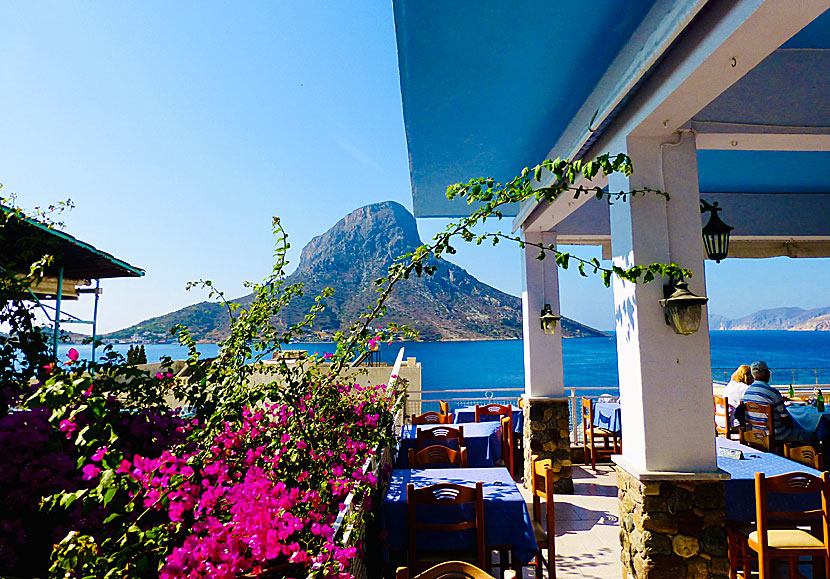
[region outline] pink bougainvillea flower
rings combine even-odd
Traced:
[[[87,390],[83,392],[83,395],[87,397],[91,395],[94,385],[94,383],[92,383]]]
[[[84,466],[82,470],[83,474],[82,478],[87,481],[92,479],[96,477],[102,470],[95,465],[89,464]]]
[[[59,430],[66,433],[66,437],[67,439],[71,438],[73,432],[77,429],[77,425],[70,420],[66,419],[60,422],[59,426]]]
[[[66,355],[72,363],[78,361],[79,357],[79,352],[74,348],[70,348]]]
[[[369,348],[372,349],[376,348],[377,344],[377,341],[373,338],[369,340],[367,345],[368,345]]]
[[[170,372],[166,373],[165,377],[167,378],[171,378],[173,377],[172,373],[168,373]]]
[[[157,372],[159,373],[156,373],[155,377],[160,380],[164,378],[164,376],[161,372]]]
[[[123,458],[119,466],[116,470],[117,473],[129,473],[131,465],[130,461],[124,459]]]
[[[333,356],[333,354],[331,353],[325,353],[324,356],[325,359],[331,359]]]
[[[107,448],[108,447],[104,446],[100,448],[92,455],[91,459],[96,462],[98,462],[102,460],[107,451]]]

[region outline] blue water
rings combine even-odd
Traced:
[[[400,347],[405,347],[405,357],[415,356],[422,365],[422,385],[424,390],[466,389],[484,391],[499,388],[513,388],[518,393],[524,389],[523,366],[523,345],[521,340],[464,342],[404,342],[381,346],[381,360],[392,364]],[[787,384],[791,381],[802,384],[821,383],[830,383],[830,332],[742,331],[711,331],[710,336],[713,379],[722,380],[740,364],[748,364],[757,359],[765,360],[773,370],[772,381],[776,384]],[[615,342],[613,338],[563,339],[563,350],[565,381],[566,387],[589,387],[604,391],[616,387],[618,380]],[[165,355],[178,359],[186,359],[186,350],[181,346],[169,344],[145,345],[150,363]],[[334,352],[333,344],[292,344],[291,349],[302,349],[312,352]],[[203,356],[214,356],[218,350],[216,344],[198,344]],[[85,357],[89,357],[91,348],[87,346],[74,346]],[[60,349],[62,359],[71,346],[63,344]],[[116,350],[125,354],[129,345],[116,345]],[[793,375],[791,368],[808,369]],[[817,377],[812,369],[820,369]],[[516,397],[511,393],[503,397]]]

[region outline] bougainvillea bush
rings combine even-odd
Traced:
[[[203,364],[185,328],[173,329],[191,353],[191,367],[198,370],[186,381],[175,380],[168,360],[156,374],[141,370],[108,348],[101,362],[81,361],[74,350],[61,363],[25,364],[5,390],[10,409],[0,416],[0,458],[4,466],[0,475],[0,575],[68,577],[329,577],[348,578],[360,546],[343,546],[335,535],[334,524],[349,493],[368,510],[377,475],[362,469],[368,458],[393,443],[392,415],[402,398],[384,385],[365,387],[338,379],[347,365],[353,365],[381,340],[390,340],[398,328],[374,329],[366,318],[340,337],[336,355],[312,356],[298,364],[257,365],[310,326],[326,295],[320,296],[306,320],[287,328],[273,323],[282,307],[303,291],[301,286],[284,285],[286,238],[276,222],[279,256],[272,276],[253,287],[256,298],[243,310],[227,302],[232,330],[215,360]],[[10,341],[34,327],[32,308],[17,300],[18,288],[1,296],[26,324],[11,327]],[[251,383],[251,373],[272,372],[272,381]],[[10,347],[6,364],[19,364],[20,351]],[[214,295],[225,300],[208,282],[201,282]],[[39,362],[49,357],[40,350]]]
[[[67,375],[48,380],[40,392],[70,386],[74,399],[52,418],[66,438],[89,450],[80,454],[72,483],[63,488],[80,490],[59,495],[57,504],[92,506],[96,524],[83,524],[79,511],[54,551],[51,575],[108,577],[159,575],[165,579],[184,577],[228,578],[264,574],[304,578],[313,572],[326,576],[348,577],[349,561],[358,555],[356,548],[344,548],[334,539],[332,526],[349,491],[365,498],[378,482],[374,474],[361,472],[363,464],[379,447],[391,443],[391,412],[395,397],[383,385],[364,388],[358,385],[310,384],[298,404],[266,403],[244,409],[238,420],[224,420],[219,428],[207,429],[198,420],[169,416],[165,428],[156,428],[158,421],[149,425],[156,445],[139,447],[147,438],[137,441],[110,430],[110,424],[149,424],[135,418],[147,413],[121,413],[113,422],[105,416],[114,398],[94,399],[95,379],[74,379]]]

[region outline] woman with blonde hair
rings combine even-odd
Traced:
[[[730,381],[724,389],[724,394],[727,398],[729,407],[729,413],[731,424],[734,424],[734,417],[735,409],[741,404],[744,393],[754,381],[749,365],[740,365],[732,375]]]

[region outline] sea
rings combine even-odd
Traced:
[[[421,363],[423,399],[474,397],[498,400],[516,399],[524,389],[523,358],[523,344],[521,340],[496,340],[490,341],[416,342],[396,342],[380,347],[380,361],[392,364],[402,346],[406,357],[415,357]],[[772,370],[772,384],[830,384],[830,332],[748,331],[710,331],[710,339],[713,380],[726,382],[737,366],[764,359]],[[563,358],[566,389],[574,388],[577,396],[591,396],[607,393],[616,394],[618,381],[616,345],[613,337],[575,338],[563,340]],[[147,362],[157,362],[163,355],[175,359],[187,359],[185,347],[174,344],[146,344]],[[287,348],[322,353],[335,352],[335,345],[328,343],[296,343]],[[89,358],[92,348],[88,345],[62,345],[59,349],[61,359],[72,346],[84,357]],[[198,348],[203,357],[214,357],[218,351],[217,344],[199,344]],[[116,351],[126,354],[129,344],[114,345]],[[446,390],[465,390],[460,393]]]

